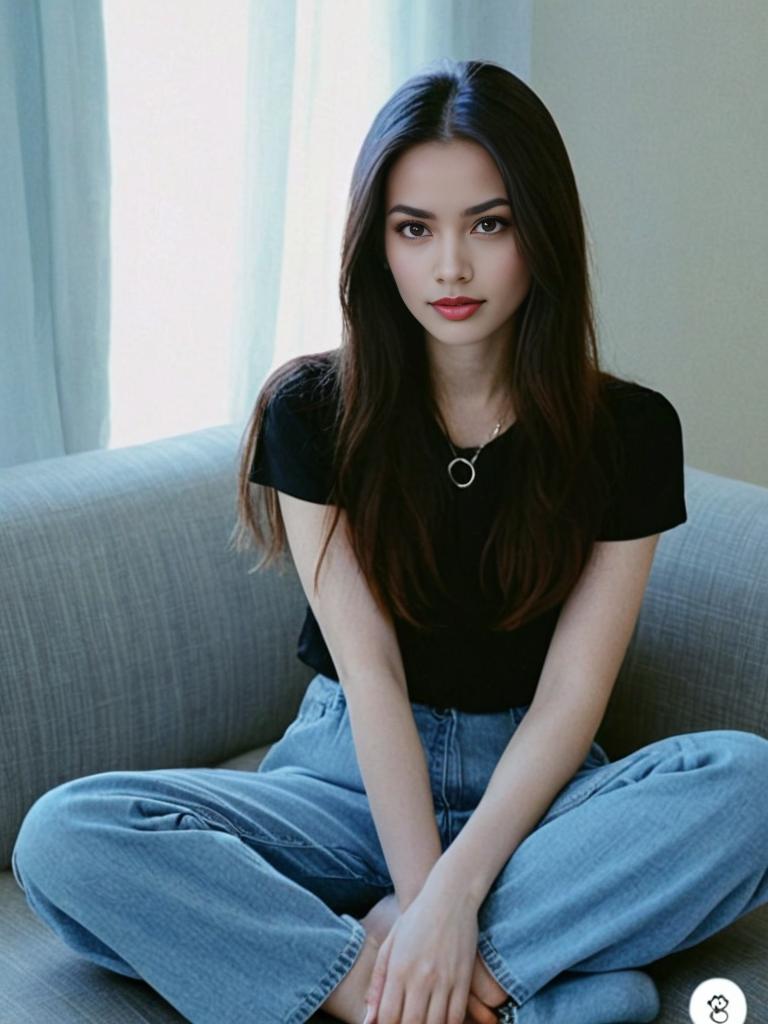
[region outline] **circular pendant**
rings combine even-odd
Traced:
[[[457,457],[450,462],[448,466],[448,473],[455,485],[462,488],[469,486],[475,480],[475,469],[472,462],[462,457]],[[469,479],[465,482],[461,482],[454,477],[453,468],[457,463],[462,463],[469,468],[471,475]]]

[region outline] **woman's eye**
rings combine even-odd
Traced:
[[[404,222],[395,229],[397,233],[403,234],[403,237],[408,239],[421,238],[425,235],[404,234],[405,228],[416,228],[423,229],[427,226],[419,222]],[[502,229],[510,224],[507,220],[500,217],[493,216],[482,218],[475,226],[483,224],[492,223],[502,225]],[[488,235],[501,233],[501,231],[482,231],[479,233]]]

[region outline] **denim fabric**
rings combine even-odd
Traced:
[[[112,971],[144,980],[194,1024],[304,1024],[352,967],[366,936],[358,918],[393,888],[359,772],[344,691],[338,683],[318,675],[311,681],[295,719],[254,773],[214,767],[105,772],[74,779],[45,792],[27,812],[13,850],[12,869],[33,911],[79,954]],[[521,1024],[606,1024],[655,1018],[655,987],[638,967],[704,940],[768,900],[768,739],[740,730],[712,730],[665,737],[613,763],[598,743],[498,875],[478,913],[480,953],[492,974],[517,1004],[513,1018]],[[413,703],[414,718],[425,752],[443,850],[457,836],[478,804],[499,758],[529,706],[486,715]],[[616,994],[622,981],[646,985],[636,1009],[618,1016]],[[601,979],[605,978],[605,1005],[601,1011]]]

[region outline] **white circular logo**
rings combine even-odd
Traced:
[[[692,995],[689,1004],[689,1015],[693,1024],[744,1024],[747,1017],[747,1004],[745,996],[738,984],[726,978],[717,977],[708,979],[697,986]]]

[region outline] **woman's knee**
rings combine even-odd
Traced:
[[[723,776],[724,798],[727,803],[738,803],[743,809],[751,809],[755,816],[763,822],[768,830],[768,739],[752,731],[730,729],[704,731],[690,734],[704,764],[716,764]]]
[[[12,869],[17,882],[24,888],[28,881],[46,881],[49,885],[59,869],[71,867],[77,861],[78,851],[83,849],[83,829],[107,813],[103,800],[108,799],[106,780],[117,773],[109,772],[75,778],[55,786],[45,792],[31,805],[22,821],[12,852]]]
[[[765,780],[768,767],[768,739],[754,732],[735,729],[715,729],[690,734],[698,747],[714,753],[720,760],[733,765],[742,771]]]

